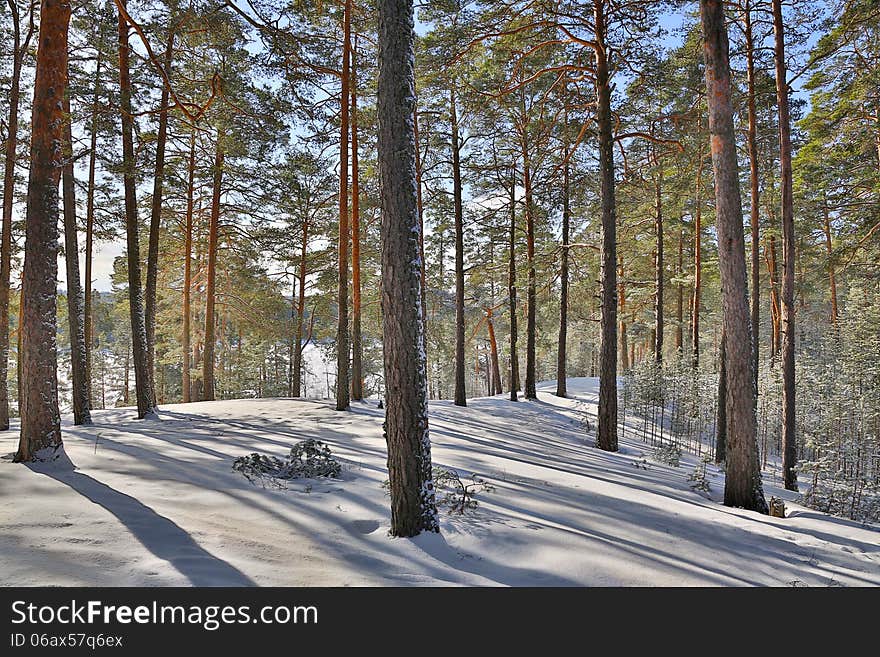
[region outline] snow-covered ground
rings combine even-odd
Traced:
[[[697,460],[689,455],[678,469],[650,461],[651,450],[636,438],[623,438],[619,454],[598,451],[582,427],[583,412],[595,412],[597,380],[570,379],[568,400],[553,397],[553,382],[541,386],[538,401],[514,404],[501,397],[470,400],[467,409],[444,402],[430,403],[434,464],[481,475],[495,490],[478,493],[479,508],[460,516],[442,512],[443,533],[410,539],[389,538],[382,414],[373,401],[354,405],[352,412],[336,412],[328,402],[284,399],[253,399],[163,406],[160,420],[136,421],[130,408],[94,412],[94,427],[65,427],[65,444],[76,471],[39,470],[5,460],[0,463],[0,585],[331,585],[653,585],[880,585],[880,531],[788,503],[789,518],[772,518],[720,505],[723,481],[712,465],[712,499],[691,490],[687,478]],[[235,457],[256,451],[284,457],[293,443],[311,437],[326,441],[345,464],[342,480],[295,481],[285,490],[255,486],[230,468]],[[14,452],[17,438],[15,430],[0,434],[2,453]],[[785,495],[768,485],[768,494]]]

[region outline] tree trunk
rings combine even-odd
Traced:
[[[676,351],[680,358],[683,351],[683,286],[680,281],[677,285],[676,312]],[[684,274],[683,267],[683,255],[684,251],[683,242],[683,227],[680,227],[678,237],[678,251],[677,274],[680,280]]]
[[[630,360],[628,356],[627,340],[627,324],[624,318],[626,301],[624,279],[623,258],[621,254],[619,258],[618,271],[618,289],[619,305],[620,327],[619,331],[620,353],[620,358],[621,368],[624,372],[630,369]]]
[[[830,290],[831,316],[830,319],[833,326],[836,327],[839,316],[838,310],[836,276],[833,254],[829,210],[826,201],[823,196],[823,231],[825,239],[826,252],[828,259],[828,271]]]
[[[719,353],[719,370],[717,396],[716,443],[715,446],[715,463],[719,464],[725,461],[726,454],[727,434],[727,414],[726,409],[727,387],[727,379],[726,354],[724,333],[722,328]]]
[[[570,227],[569,170],[568,149],[567,144],[565,148],[566,159],[563,169],[562,249],[560,271],[560,316],[557,359],[557,380],[556,395],[560,397],[567,397],[567,325],[569,282],[569,253]]]
[[[614,181],[614,169],[610,79],[606,41],[605,0],[594,0],[596,44],[596,74],[598,145],[601,205],[601,267],[600,384],[598,412],[597,447],[607,451],[618,451],[617,424],[617,294],[616,215]]]
[[[67,86],[68,36],[70,5],[59,0],[43,0],[41,7],[32,116],[31,150],[26,221],[25,252],[22,276],[20,335],[21,339],[20,399],[21,431],[15,462],[46,461],[66,458],[61,435],[57,388],[56,322],[59,183],[64,156],[63,101]]]
[[[99,43],[97,50],[96,65],[91,114],[90,137],[90,146],[87,191],[86,206],[86,233],[84,285],[84,331],[86,363],[86,376],[90,405],[92,390],[92,348],[95,342],[93,334],[92,281],[94,238],[95,206],[97,145],[101,73],[103,58],[103,43]]]
[[[510,323],[510,401],[518,401],[519,379],[519,370],[517,348],[518,335],[517,316],[516,262],[515,257],[516,231],[516,209],[515,190],[516,172],[514,164],[512,171],[510,193],[510,207],[508,274],[508,288]]]
[[[130,403],[130,359],[131,349],[127,348],[124,367],[123,396],[123,405],[127,407]]]
[[[153,404],[156,405],[155,368],[155,338],[157,282],[158,274],[159,240],[163,194],[165,151],[167,135],[169,92],[167,85],[163,84],[161,95],[156,149],[153,190],[149,231],[145,295],[147,350],[148,368],[153,396]],[[166,74],[170,72],[173,56],[174,33],[173,28],[174,17],[172,12],[164,64]]]
[[[750,167],[750,220],[751,242],[751,322],[753,341],[752,349],[754,384],[756,391],[759,365],[760,307],[760,268],[759,245],[760,233],[759,198],[759,171],[757,137],[757,120],[755,82],[754,44],[753,40],[751,0],[746,0],[744,11],[744,35],[747,65],[747,86],[748,124],[747,145]]]
[[[454,208],[455,251],[455,296],[456,326],[454,404],[458,406],[466,406],[465,367],[464,268],[462,185],[460,163],[460,146],[455,91],[450,90],[451,141]]]
[[[350,232],[348,210],[348,195],[349,137],[350,124],[349,117],[351,29],[352,0],[345,0],[343,23],[343,46],[341,78],[341,125],[339,170],[340,176],[339,205],[338,270],[338,285],[337,300],[338,306],[336,404],[336,410],[348,410],[350,406],[350,391],[349,384],[350,372],[349,361],[350,355],[348,299],[348,268]]]
[[[358,126],[356,61],[357,51],[356,46],[352,51],[351,78],[351,165],[352,183],[351,187],[352,203],[352,349],[352,366],[351,383],[352,399],[363,400],[363,351],[361,321],[360,239],[359,192]]]
[[[293,391],[292,396],[297,397],[302,396],[301,381],[302,374],[303,338],[305,302],[305,292],[307,272],[307,253],[310,221],[304,217],[302,227],[302,237],[300,247],[300,258],[299,267],[296,332],[293,371]]]
[[[120,107],[121,113],[124,172],[125,220],[126,227],[129,298],[137,407],[139,420],[153,412],[153,400],[152,383],[148,368],[146,331],[141,282],[135,171],[136,165],[133,137],[133,122],[129,60],[130,53],[128,25],[121,11],[118,16],[119,44]]]
[[[723,3],[719,0],[700,0],[703,30],[710,140],[714,174],[720,273],[722,290],[723,324],[727,378],[726,410],[727,422],[725,505],[744,508],[764,513],[769,512],[762,488],[756,437],[755,393],[752,374],[751,339],[744,245],[744,235],[731,95],[728,36],[724,20]]]
[[[770,365],[773,366],[780,350],[781,311],[780,304],[778,278],[778,262],[776,254],[776,241],[775,234],[771,233],[769,237],[769,245],[766,252],[766,257],[770,281],[770,304],[772,328],[771,337],[771,355]]]
[[[419,242],[421,295],[424,350],[427,356],[427,295],[426,266],[424,246],[424,231],[422,185],[422,172],[420,150],[418,113],[418,98],[416,97],[413,110],[413,117],[415,141],[415,161],[417,180],[417,207],[420,233]],[[442,283],[442,249],[441,247],[440,268],[440,278]]]
[[[526,360],[526,375],[524,393],[525,399],[537,399],[536,386],[536,281],[535,258],[535,224],[531,176],[530,153],[530,147],[528,139],[528,123],[523,101],[522,108],[522,115],[523,119],[522,134],[523,177],[526,226],[528,275],[527,284],[527,327]]]
[[[391,499],[391,535],[401,537],[415,536],[423,531],[440,532],[432,476],[427,404],[427,376],[422,334],[418,212],[417,207],[413,111],[415,102],[414,87],[414,31],[412,0],[387,0],[378,6],[378,48],[379,70],[377,99],[378,129],[378,156],[381,185],[382,231],[382,291],[384,362],[386,393],[385,435],[388,447],[388,465]]]
[[[222,182],[225,154],[223,127],[218,127],[215,151],[215,161],[213,174],[212,201],[209,227],[208,250],[208,259],[206,277],[206,300],[203,359],[203,400],[208,401],[214,400],[216,395],[214,374],[216,341],[215,333],[216,317],[215,309],[216,293],[216,268],[219,234],[220,203],[222,190]]]
[[[663,354],[664,332],[663,310],[664,302],[664,260],[663,237],[664,233],[662,207],[662,172],[658,177],[655,186],[655,228],[656,244],[655,277],[655,297],[654,301],[655,321],[654,331],[655,335],[654,350],[654,358],[658,366],[662,364]]]
[[[4,170],[2,217],[2,238],[0,238],[0,430],[7,430],[9,426],[8,370],[9,350],[9,307],[12,253],[12,216],[18,140],[18,118],[20,99],[20,81],[23,62],[30,36],[30,31],[22,44],[20,22],[17,5],[13,2],[9,4],[13,31],[12,56],[12,68],[8,98],[9,102]]]
[[[700,321],[702,270],[702,250],[701,246],[702,228],[702,184],[703,156],[701,148],[698,156],[694,216],[694,279],[691,318],[691,348],[692,366],[695,371],[699,366],[700,344]]]
[[[784,41],[784,29],[781,0],[772,0],[775,41],[775,60],[780,152],[783,252],[782,309],[783,348],[782,441],[783,460],[782,464],[784,485],[787,490],[797,491],[796,463],[797,459],[795,371],[795,317],[794,296],[795,274],[795,233],[794,228],[791,135],[791,125]]]
[[[72,137],[69,94],[64,95],[64,111],[63,146],[65,159],[62,174],[63,210],[67,288],[68,319],[71,360],[72,403],[75,425],[91,424],[89,401],[89,387],[86,372],[86,365],[84,323],[84,302],[79,270],[76,208]]]
[[[182,396],[185,403],[192,401],[191,363],[191,306],[192,272],[193,220],[194,193],[195,157],[196,131],[194,127],[190,134],[190,147],[187,171],[187,191],[184,242],[184,256],[185,260],[184,269],[182,321]]]
[[[500,370],[497,341],[494,329],[494,323],[492,319],[493,311],[491,308],[487,310],[487,324],[490,346],[492,385],[490,391],[490,396],[503,392]]]

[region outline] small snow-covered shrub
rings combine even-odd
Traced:
[[[690,486],[692,490],[705,492],[707,493],[711,491],[711,487],[707,475],[707,467],[712,457],[707,453],[700,460],[693,471],[688,477],[688,481],[691,481]]]
[[[289,457],[289,467],[293,478],[303,477],[308,478],[329,477],[333,478],[338,477],[341,472],[341,464],[333,458],[329,446],[317,439],[307,439],[298,443],[291,449]]]
[[[478,502],[474,497],[480,492],[493,492],[496,488],[473,472],[469,478],[471,483],[466,483],[463,477],[455,471],[435,466],[432,470],[432,477],[436,494],[436,505],[440,508],[446,508],[460,515],[467,510],[477,509]],[[386,480],[381,484],[386,494],[390,494],[390,481]]]
[[[286,480],[304,478],[337,478],[341,472],[341,464],[333,458],[329,446],[317,439],[307,439],[299,442],[291,448],[289,456],[283,461],[276,457],[253,453],[235,459],[232,468],[253,483],[259,482],[265,486],[283,487],[280,480]]]
[[[434,468],[432,474],[436,492],[436,502],[438,506],[445,507],[456,513],[463,514],[466,510],[477,508],[478,503],[475,497],[478,492],[491,492],[495,488],[475,473],[470,474],[470,483],[466,483],[456,471],[439,468]]]
[[[675,467],[679,467],[682,451],[680,446],[676,443],[672,442],[668,442],[655,449],[651,457],[654,461]]]

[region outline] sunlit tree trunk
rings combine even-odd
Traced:
[[[90,130],[90,145],[86,205],[85,267],[84,276],[84,331],[86,363],[86,375],[90,404],[92,389],[92,350],[95,341],[93,333],[92,286],[95,217],[96,169],[98,126],[101,74],[103,59],[103,49],[100,43],[97,52],[95,74],[95,81],[92,100]]]
[[[361,287],[360,240],[359,189],[358,124],[356,58],[357,53],[356,47],[352,50],[351,77],[351,156],[352,164],[351,169],[352,181],[351,185],[352,205],[352,324],[352,364],[351,383],[352,399],[363,400],[363,351],[361,321]]]
[[[750,328],[742,212],[731,94],[728,35],[724,20],[723,3],[719,0],[700,0],[703,31],[710,141],[715,183],[716,225],[719,248],[719,268],[721,277],[726,373],[726,413],[727,417],[725,505],[767,513],[768,508],[763,494],[756,438],[755,390],[753,385]]]
[[[30,31],[23,35],[17,3],[13,0],[6,0],[9,6],[12,26],[12,68],[9,80],[7,132],[5,147],[2,211],[2,238],[0,238],[0,430],[9,429],[8,365],[9,355],[9,312],[12,254],[12,216],[14,192],[15,170],[17,159],[18,135],[18,119],[20,100],[20,83],[24,57],[27,51],[31,35]]]
[[[601,240],[600,263],[601,295],[600,352],[600,384],[598,412],[597,447],[607,451],[618,451],[617,424],[617,263],[616,212],[614,188],[613,132],[612,125],[610,77],[606,39],[606,0],[595,0],[594,7],[596,42],[596,74],[598,146],[601,204]]]
[[[826,200],[823,196],[823,232],[825,240],[826,252],[828,260],[827,266],[829,279],[831,311],[830,322],[836,327],[839,316],[838,308],[837,293],[836,274],[833,256],[833,250],[829,211]]]
[[[155,344],[156,302],[159,254],[159,236],[163,196],[165,152],[167,136],[169,91],[167,85],[162,85],[156,147],[153,191],[149,231],[145,292],[145,303],[148,369],[151,380],[151,387],[153,395],[153,404],[156,405],[155,366]],[[165,73],[169,74],[173,58],[174,32],[172,14],[168,35],[168,42],[164,62]]]
[[[139,419],[153,412],[153,394],[147,359],[147,345],[145,319],[141,281],[135,170],[136,164],[133,138],[134,124],[131,97],[129,28],[121,10],[118,17],[119,52],[120,105],[124,170],[125,221],[126,226],[128,278],[133,360],[135,376],[135,393]]]
[[[655,226],[656,248],[655,275],[655,292],[654,307],[655,315],[654,338],[654,358],[657,365],[662,364],[664,339],[664,319],[663,315],[664,299],[664,232],[662,202],[662,172],[658,176],[655,186]]]
[[[568,149],[566,145],[566,159],[563,169],[563,180],[562,187],[563,201],[562,224],[562,248],[560,270],[560,314],[557,359],[557,380],[556,395],[560,397],[567,397],[567,345],[569,276],[570,210],[569,187],[570,167],[567,155]]]
[[[630,359],[628,353],[628,349],[627,324],[625,320],[626,296],[625,292],[623,258],[621,254],[618,263],[618,292],[619,308],[620,326],[619,330],[620,358],[621,370],[626,371],[630,369]]]
[[[339,173],[340,177],[339,204],[338,271],[338,286],[337,295],[338,315],[336,343],[337,355],[336,410],[347,410],[350,406],[350,344],[348,303],[349,285],[348,279],[349,269],[349,246],[350,234],[348,202],[349,133],[350,127],[349,105],[350,99],[350,69],[352,0],[345,0],[343,22],[343,47],[341,77],[341,107],[340,118],[341,124]]]
[[[419,231],[416,189],[414,114],[414,29],[412,0],[385,0],[378,5],[378,54],[379,66],[377,99],[378,131],[378,156],[381,185],[382,233],[382,290],[384,365],[386,388],[385,434],[388,447],[388,466],[391,500],[391,534],[395,536],[414,536],[424,531],[439,532],[439,526],[432,476],[427,406],[427,375],[422,333],[421,274],[419,264]]]
[[[702,184],[703,158],[702,151],[699,152],[698,157],[694,214],[694,276],[691,318],[691,353],[692,365],[695,370],[699,367],[700,347],[700,318],[702,283]]]
[[[510,401],[518,401],[519,379],[519,369],[517,347],[518,336],[517,315],[516,261],[516,200],[515,196],[516,180],[516,169],[514,164],[512,171],[510,186],[510,215],[508,245],[508,296],[510,329],[509,333],[510,341]]]
[[[194,192],[195,158],[196,133],[194,126],[190,134],[190,146],[187,170],[187,187],[184,241],[184,265],[181,350],[182,348],[182,394],[183,402],[192,402],[192,392],[191,371],[192,367],[191,354],[191,314],[193,226]]]
[[[83,292],[80,278],[75,189],[71,120],[69,94],[64,95],[64,150],[65,160],[62,172],[62,194],[67,290],[68,324],[71,353],[71,391],[74,420],[74,425],[91,424],[89,401],[89,387],[86,369],[86,350],[84,328],[84,305]]]
[[[464,272],[463,215],[462,184],[460,162],[460,144],[455,91],[451,89],[450,96],[451,139],[454,210],[455,257],[455,329],[456,333],[454,375],[454,404],[458,406],[466,406],[465,372],[465,361]]]
[[[755,66],[751,0],[746,0],[744,10],[744,37],[746,52],[747,74],[747,95],[748,117],[747,147],[750,166],[750,219],[751,241],[751,322],[753,341],[753,365],[754,383],[756,390],[759,364],[760,312],[760,256],[759,251],[760,229],[760,217],[759,206],[760,198],[757,135],[757,124]]]
[[[791,135],[791,125],[784,43],[785,39],[781,0],[772,0],[772,5],[775,39],[775,53],[781,175],[781,207],[783,246],[782,319],[783,342],[782,349],[783,380],[782,409],[782,463],[784,487],[788,490],[797,490],[796,464],[797,460],[797,443],[795,417],[795,316],[794,297],[795,275],[795,245]]]
[[[69,4],[61,0],[44,0],[41,7],[32,115],[31,150],[26,221],[25,250],[22,278],[20,334],[21,338],[20,401],[21,421],[20,440],[15,458],[17,462],[44,461],[65,458],[60,426],[57,386],[56,322],[59,186],[64,159],[63,101],[67,85]]]

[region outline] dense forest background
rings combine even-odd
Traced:
[[[63,181],[65,250],[58,296],[59,391],[64,409],[76,406],[70,314],[81,313],[88,406],[134,405],[138,338],[131,339],[132,259],[115,258],[110,289],[92,273],[103,254],[135,236],[144,288],[146,353],[157,405],[207,399],[292,396],[362,399],[384,395],[376,90],[378,30],[372,5],[355,2],[260,0],[241,2],[130,1],[123,22],[130,45],[129,88],[120,83],[119,2],[73,2],[68,47],[70,144]],[[616,300],[614,350],[622,385],[617,412],[669,422],[671,436],[696,451],[715,448],[724,430],[722,304],[702,34],[696,2],[475,2],[432,0],[416,7],[417,191],[422,234],[428,397],[465,403],[468,396],[534,394],[534,382],[567,377],[601,375],[602,284]],[[798,475],[819,508],[860,518],[880,516],[880,6],[869,0],[786,3],[742,0],[726,5],[756,381],[759,460],[766,473],[781,473],[786,430],[793,431]],[[18,414],[19,303],[39,2],[5,0],[0,20],[0,133],[5,149],[0,316],[8,354],[8,415]],[[594,59],[599,4],[610,95],[614,196],[611,216],[602,189],[602,116],[594,85],[603,68]],[[793,427],[784,420],[785,266],[791,266],[795,402]],[[72,259],[81,269],[84,308],[67,302]],[[601,260],[609,215],[615,224],[613,280]],[[780,141],[780,117],[791,129],[789,154]],[[790,106],[781,114],[779,72]],[[131,158],[119,121],[129,119]],[[792,186],[787,204],[785,162],[790,158]],[[794,232],[784,234],[788,206]]]

